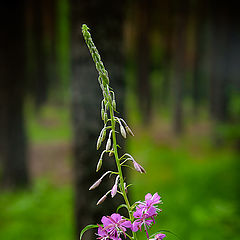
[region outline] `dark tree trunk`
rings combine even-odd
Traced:
[[[137,59],[136,64],[137,62],[137,75],[138,99],[140,110],[142,114],[143,120],[144,123],[148,123],[151,119],[151,95],[150,72],[150,32],[151,24],[150,20],[151,8],[152,1],[140,0],[137,6],[137,24],[138,28],[137,46],[137,53],[136,55]]]
[[[183,129],[183,92],[186,73],[186,33],[188,14],[188,1],[180,2],[176,1],[175,10],[175,22],[174,41],[173,66],[174,70],[173,77],[173,94],[174,98],[173,102],[174,106],[173,123],[173,128],[175,133],[178,134],[182,133]]]
[[[27,0],[26,9],[26,16],[27,38],[26,47],[27,45],[27,64],[28,62],[27,74],[31,93],[34,97],[36,107],[38,108],[46,102],[48,96],[48,92],[50,83],[53,83],[56,78],[55,69],[55,57],[54,34],[54,28],[55,4],[54,0],[43,0],[41,1]]]
[[[105,159],[103,163],[103,169],[98,173],[95,172],[96,166],[100,153],[96,151],[96,141],[100,131],[103,126],[100,115],[100,106],[102,98],[100,89],[97,78],[97,73],[89,52],[83,40],[81,33],[81,26],[84,22],[90,27],[93,39],[99,51],[110,76],[110,84],[116,91],[118,112],[123,113],[123,87],[124,89],[123,76],[122,29],[123,21],[123,2],[119,5],[112,1],[105,1],[89,0],[80,2],[72,0],[72,64],[73,68],[72,87],[72,100],[74,140],[74,161],[75,183],[75,210],[77,237],[78,239],[80,230],[88,224],[99,223],[103,215],[109,215],[116,210],[116,200],[108,199],[101,205],[96,207],[96,203],[111,187],[109,179],[105,179],[103,183],[98,188],[93,191],[88,191],[89,186],[99,178],[106,170],[115,169],[115,165],[113,159]],[[86,239],[95,239],[95,235],[90,232],[86,234]]]
[[[25,44],[24,40],[25,35],[24,26],[24,1],[15,1],[13,2],[4,2],[1,7],[1,33],[0,44],[1,48],[0,63],[1,86],[0,91],[0,124],[1,128],[0,141],[0,153],[2,161],[2,185],[6,188],[15,188],[25,186],[29,184],[29,177],[27,169],[27,148],[26,135],[24,123],[23,110],[24,97],[26,84],[24,72],[25,66]]]
[[[206,77],[206,75],[204,75],[204,64],[205,58],[206,44],[206,38],[207,34],[206,30],[206,26],[208,18],[207,11],[207,2],[205,1],[196,1],[193,11],[194,11],[195,23],[194,31],[195,37],[195,54],[193,66],[193,84],[192,88],[193,110],[193,115],[195,118],[198,117],[199,113],[199,108],[202,98],[207,96],[204,96],[204,89],[205,91],[204,85],[205,81],[204,76]]]
[[[220,121],[224,121],[227,119],[228,111],[228,94],[229,80],[230,76],[229,76],[227,59],[228,53],[229,47],[228,49],[229,28],[228,19],[229,15],[228,9],[222,6],[218,6],[216,9],[215,6],[212,6],[212,25],[211,48],[211,66],[210,89],[210,113],[213,119]]]

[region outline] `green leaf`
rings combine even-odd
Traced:
[[[116,211],[117,213],[121,208],[125,207],[128,211],[128,208],[126,204],[122,204],[120,205],[119,205]]]
[[[90,229],[96,228],[100,227],[97,225],[88,225],[81,231],[80,236],[80,240],[81,240],[83,235],[86,231]]]

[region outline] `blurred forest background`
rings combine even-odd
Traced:
[[[110,80],[116,94],[118,111],[123,114],[136,135],[128,138],[125,147],[147,170],[147,176],[131,171],[127,172],[129,181],[134,184],[129,194],[133,202],[142,199],[147,192],[161,194],[163,201],[162,211],[152,231],[169,230],[186,240],[223,239],[240,240],[240,234],[240,66],[240,17],[237,5],[231,5],[231,1],[225,2],[201,0],[128,0],[123,1],[97,0],[14,0],[1,3],[0,72],[0,207],[0,239],[10,240],[17,239],[61,240],[78,239],[80,229],[88,224],[99,223],[102,215],[110,215],[116,208],[115,200],[108,199],[98,208],[94,204],[112,185],[104,182],[95,192],[89,192],[88,188],[103,172],[96,174],[95,169],[100,153],[95,150],[97,136],[101,129],[100,108],[101,99],[95,67],[81,35],[81,26],[84,22],[90,27],[93,38],[110,76]],[[104,162],[106,170],[114,164],[107,158]],[[95,235],[91,233],[84,239],[96,239]],[[167,232],[167,240],[177,238]],[[139,239],[146,239],[142,234]]]

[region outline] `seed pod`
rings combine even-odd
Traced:
[[[98,138],[97,143],[97,148],[96,146],[97,150],[100,148],[102,142],[102,138],[101,134]]]
[[[97,172],[101,169],[102,163],[102,158],[100,158],[97,165],[96,172]]]
[[[128,127],[130,126],[126,126],[126,130],[129,135],[134,136],[134,134],[130,128]]]
[[[123,126],[121,125],[120,124],[120,130],[121,134],[125,139],[126,137],[126,132]]]
[[[111,147],[111,139],[110,137],[107,141],[106,147],[106,151],[109,151]]]
[[[106,194],[100,199],[99,200],[96,205],[100,205],[101,204],[106,200],[107,196],[107,194]]]
[[[92,190],[98,187],[100,184],[102,180],[101,178],[95,182],[89,189],[90,190]]]

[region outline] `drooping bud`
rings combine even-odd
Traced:
[[[106,136],[106,128],[104,128],[102,132],[102,141],[104,141]]]
[[[126,137],[126,132],[123,126],[121,125],[120,124],[120,130],[121,134],[125,139]]]
[[[138,172],[142,173],[146,173],[145,169],[139,164],[134,160],[132,159],[134,166],[134,167]]]
[[[104,112],[105,114],[103,107],[101,110],[101,117],[103,121],[104,119]]]
[[[102,180],[102,178],[98,179],[89,189],[90,190],[92,190],[98,187],[100,184]]]
[[[97,151],[100,147],[102,142],[102,137],[100,133],[100,137],[99,135],[97,142],[97,147],[96,145]]]
[[[130,127],[126,125],[126,130],[129,135],[134,136],[134,134],[130,128],[128,128]]]
[[[116,178],[114,185],[111,191],[111,196],[112,198],[116,195],[117,191],[118,182],[119,178],[119,174]]]
[[[111,191],[111,196],[112,198],[116,195],[117,191],[117,184],[114,184],[114,185]]]
[[[104,116],[104,122],[106,125],[108,118],[107,113],[105,111]]]
[[[111,147],[111,138],[108,138],[106,146],[106,151],[109,151]]]
[[[107,196],[107,194],[106,194],[101,198],[100,198],[96,205],[100,205],[101,204],[106,200]]]
[[[116,103],[115,98],[112,103],[113,108],[116,112]]]
[[[100,158],[97,165],[96,172],[97,172],[101,169],[102,165],[102,158]]]

